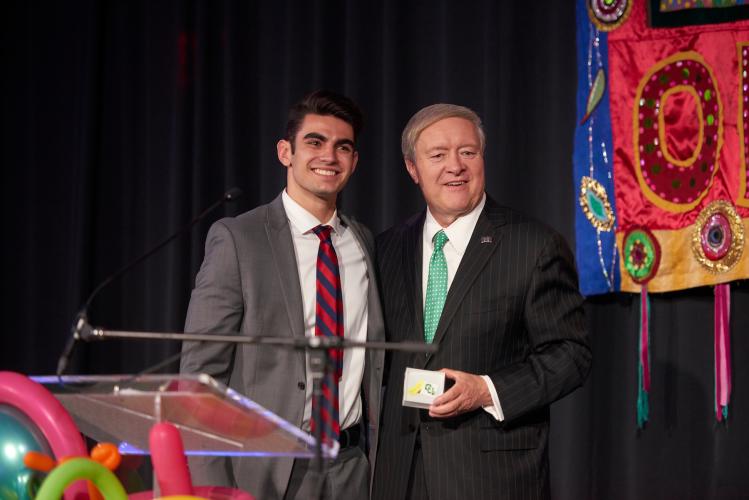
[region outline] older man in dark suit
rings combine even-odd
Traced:
[[[438,353],[429,356],[392,353],[389,366],[374,487],[374,498],[477,499],[549,498],[548,442],[549,405],[581,385],[590,369],[591,357],[572,256],[564,240],[551,229],[511,209],[499,205],[485,194],[484,157],[485,137],[479,117],[468,108],[439,103],[416,112],[403,131],[402,146],[407,171],[423,193],[428,208],[377,238],[377,255],[388,339],[392,341],[421,340],[440,344]],[[402,406],[404,371],[408,367],[443,371],[451,385],[426,411]]]

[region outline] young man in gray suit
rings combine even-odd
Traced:
[[[409,175],[421,190],[428,208],[377,238],[377,251],[388,340],[438,342],[439,351],[431,356],[392,353],[389,362],[378,457],[374,483],[374,499],[536,499],[549,497],[548,451],[549,405],[579,386],[588,374],[591,358],[573,258],[564,240],[549,228],[497,203],[485,194],[484,157],[485,137],[479,117],[468,108],[440,103],[416,112],[402,132],[402,150]],[[405,367],[443,371],[453,385],[425,411],[401,406]]]
[[[286,137],[277,143],[278,159],[287,170],[287,187],[274,201],[238,216],[217,221],[209,231],[205,247],[205,257],[192,292],[185,328],[187,332],[233,332],[248,336],[299,336],[343,334],[346,339],[384,341],[384,328],[373,264],[374,239],[368,229],[335,209],[337,196],[355,170],[358,158],[356,142],[361,125],[361,112],[350,99],[324,90],[309,94],[290,109]],[[340,452],[327,469],[324,498],[367,498],[369,490],[370,472],[376,455],[380,391],[384,356],[381,352],[356,349],[343,352],[336,378],[338,397],[328,401],[323,413],[335,417],[332,405],[337,401],[338,418],[319,423],[332,439],[339,435]],[[185,343],[181,363],[182,373],[207,373],[304,430],[310,431],[312,409],[309,359],[299,351],[253,345],[203,344],[193,350],[193,343]],[[262,499],[309,498],[313,487],[308,460],[285,458],[216,458],[192,459],[191,468],[195,483],[239,487]]]

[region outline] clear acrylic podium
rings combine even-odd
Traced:
[[[256,456],[275,456],[314,457],[316,442],[312,436],[244,396],[216,381],[206,374],[196,375],[148,375],[135,378],[126,376],[53,376],[31,377],[55,395],[71,415],[83,434],[97,441],[117,444],[122,454],[148,454],[149,432],[154,423],[167,420],[179,429],[186,455]],[[322,446],[323,456],[334,457],[338,449]]]

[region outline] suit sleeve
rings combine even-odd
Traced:
[[[591,352],[588,343],[582,298],[578,290],[577,276],[571,252],[561,236],[553,234],[540,252],[533,268],[524,304],[523,317],[527,335],[528,353],[522,362],[509,365],[490,375],[497,390],[505,420],[509,422],[527,413],[548,405],[564,396],[582,384],[590,368]]]
[[[192,292],[184,331],[192,333],[213,333],[230,334],[239,332],[243,315],[243,304],[240,274],[234,240],[228,228],[220,220],[212,226],[206,239],[204,260],[196,277],[195,287]],[[184,342],[180,372],[185,373],[207,373],[224,384],[228,384],[235,348],[231,345],[216,343],[197,345],[193,342]]]
[[[226,225],[219,221],[212,226],[206,239],[204,260],[196,277],[195,287],[192,292],[184,331],[192,333],[218,333],[229,334],[239,332],[243,316],[243,305],[241,281],[234,239]],[[234,344],[183,342],[180,373],[206,373],[228,386],[233,363],[235,349]],[[224,457],[191,457],[189,462],[195,484],[234,487],[230,460]]]

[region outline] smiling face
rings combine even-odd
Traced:
[[[322,218],[329,211],[331,216],[335,206],[337,195],[343,188],[356,167],[358,156],[354,146],[354,132],[352,126],[339,118],[327,115],[307,114],[293,139],[294,145],[284,139],[279,141],[277,145],[278,158],[287,169],[287,192],[289,196],[306,209],[320,218],[319,211],[325,208]]]
[[[468,213],[480,202],[485,188],[483,155],[479,135],[473,123],[465,118],[450,117],[438,121],[425,128],[419,135],[414,148],[414,161],[406,159],[406,167],[411,177],[420,187],[430,211],[440,225],[447,227],[459,217]]]

